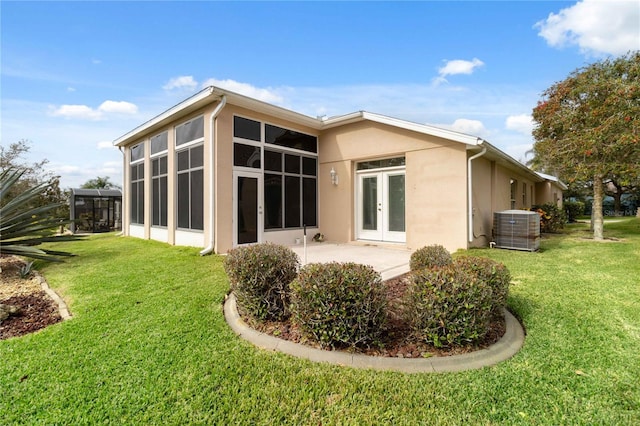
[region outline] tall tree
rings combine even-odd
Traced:
[[[543,93],[543,98],[533,110],[533,118],[537,125],[533,130],[535,159],[533,163],[546,172],[556,174],[569,183],[582,180],[593,182],[593,235],[596,240],[603,240],[603,183],[612,176],[628,176],[635,173],[640,163],[640,52],[632,52],[614,59],[605,59],[574,71],[564,80],[553,85]]]
[[[110,181],[110,177],[106,176],[102,177],[98,176],[97,178],[88,180],[88,181],[81,185],[81,188],[88,189],[112,189],[119,188],[119,186],[115,184]]]
[[[6,189],[5,197],[13,198],[39,185],[44,185],[45,189],[30,199],[28,207],[36,207],[51,204],[57,204],[55,215],[58,217],[69,217],[68,196],[60,187],[60,176],[55,175],[45,169],[48,160],[44,159],[40,161],[31,163],[23,158],[30,152],[31,146],[31,142],[27,140],[21,140],[6,146],[0,144],[0,174],[9,170],[20,170],[21,174],[19,178],[11,187]]]

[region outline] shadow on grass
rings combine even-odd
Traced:
[[[514,294],[510,294],[507,301],[507,308],[512,314],[518,320],[522,326],[526,336],[527,332],[526,324],[524,319],[530,317],[537,308],[537,304],[531,301],[532,300],[521,295]]]

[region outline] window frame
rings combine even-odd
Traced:
[[[318,198],[319,194],[318,181],[319,157],[318,136],[270,122],[257,119],[240,114],[234,114],[232,122],[232,156],[233,158],[236,143],[246,145],[254,146],[260,149],[260,168],[255,168],[235,165],[236,161],[232,158],[233,170],[242,171],[261,172],[263,179],[262,187],[263,199],[263,232],[275,232],[302,229],[308,216],[305,212],[305,180],[313,179],[315,192],[314,212],[315,224],[305,224],[311,227],[318,227]],[[267,125],[315,138],[315,152],[270,143],[266,143],[266,129]],[[267,222],[269,215],[267,211],[269,204],[266,199],[268,192],[266,186],[270,181],[267,177],[272,175],[280,177],[280,196],[279,205],[280,227],[268,226]],[[299,224],[295,226],[286,226],[287,221],[286,214],[286,186],[287,178],[296,177],[298,181],[298,206]],[[260,123],[260,141],[235,136],[235,117]],[[265,168],[265,157],[268,152],[276,152],[280,154],[280,170],[276,171]],[[286,155],[297,157],[299,171],[295,173],[286,171]],[[304,172],[304,158],[309,158],[315,160],[314,176]]]
[[[204,170],[205,166],[204,139],[204,115],[199,115],[181,123],[173,128],[174,134],[174,152],[175,168],[174,205],[175,229],[179,231],[204,232],[204,225],[205,221],[204,214]],[[201,118],[202,118],[202,136],[189,141],[178,144],[178,128]],[[199,199],[199,205],[195,207],[200,209],[199,214],[200,227],[194,227],[194,175],[200,174],[200,181],[201,193]],[[188,200],[186,213],[188,220],[188,227],[181,226],[181,219],[183,219],[183,203],[181,203],[181,196],[186,197],[181,192],[181,187],[180,183],[182,175],[186,175],[188,184],[186,199]],[[197,166],[192,166],[192,152],[198,148],[202,148],[202,164]],[[188,152],[188,164],[186,169],[180,169],[178,161],[179,154]]]
[[[145,225],[145,211],[144,207],[145,193],[145,174],[146,170],[145,163],[145,141],[140,142],[131,146],[129,150],[129,183],[130,187],[129,202],[129,216],[130,224],[141,225]],[[141,148],[141,157],[133,159],[134,149]],[[134,166],[136,169],[136,177],[134,180],[132,170]],[[136,188],[135,190],[136,200],[133,199],[134,189],[133,190],[134,184]],[[134,207],[136,215],[134,219]],[[140,169],[142,169],[142,173],[140,173]]]

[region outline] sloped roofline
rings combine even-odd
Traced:
[[[372,121],[396,127],[471,145],[479,145],[483,139],[458,132],[390,117],[365,111],[361,111],[329,118],[315,118],[281,107],[214,86],[209,86],[130,131],[113,141],[114,146],[123,146],[133,142],[143,134],[154,130],[181,116],[220,99],[225,95],[228,103],[238,106],[283,118],[298,124],[304,125],[319,131],[361,121]]]
[[[489,155],[514,168],[522,171],[537,181],[549,180],[555,182],[565,190],[567,186],[555,177],[538,173],[519,162],[481,138],[451,130],[441,128],[429,125],[416,123],[379,114],[365,111],[359,111],[329,118],[309,116],[225,89],[214,86],[209,86],[114,140],[112,145],[120,147],[136,142],[141,136],[160,128],[167,124],[200,108],[226,97],[227,103],[281,118],[319,131],[362,121],[370,121],[452,141],[465,144],[469,150],[477,150],[487,146]]]
[[[344,125],[360,121],[372,121],[420,133],[443,138],[473,146],[480,145],[483,140],[475,136],[470,135],[429,125],[416,123],[379,114],[365,111],[360,111],[352,113],[334,117],[323,120],[323,125],[322,129],[327,129]]]
[[[534,172],[538,175],[543,179],[546,180],[554,182],[558,185],[561,189],[566,190],[568,189],[568,186],[557,177],[552,175],[550,175],[540,172]]]

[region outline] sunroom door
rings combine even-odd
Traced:
[[[406,242],[405,219],[405,170],[400,170],[363,173],[359,174],[358,183],[357,211],[358,217],[358,239],[367,240],[395,242]]]
[[[246,244],[258,243],[262,241],[263,223],[262,215],[263,211],[262,200],[263,200],[262,189],[262,173],[243,171],[234,171],[233,200],[233,216],[234,220],[233,225],[234,246]]]

